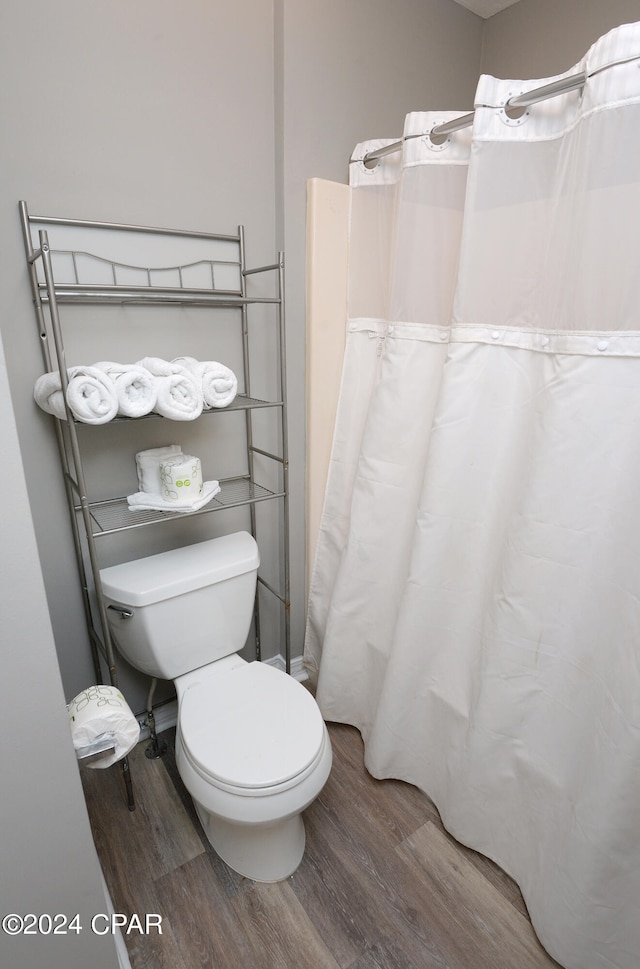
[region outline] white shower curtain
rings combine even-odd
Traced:
[[[510,118],[501,107],[510,97],[556,79],[519,82],[480,78],[473,129],[457,133],[441,146],[413,136],[453,116],[444,112],[408,116],[402,153],[384,157],[373,171],[357,161],[381,142],[358,145],[351,167],[350,275],[348,336],[334,444],[310,593],[305,662],[318,679],[317,698],[325,718],[356,725],[364,735],[366,764],[373,775],[411,781],[433,798],[448,829],[462,842],[490,856],[518,881],[542,944],[567,969],[637,969],[640,964],[640,115],[640,23],[618,28],[599,40],[568,76],[582,70],[589,76],[584,88],[535,105],[521,118]]]

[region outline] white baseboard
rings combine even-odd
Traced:
[[[307,673],[303,666],[303,661],[302,657],[296,657],[291,659],[291,676],[301,682],[308,679]],[[280,655],[264,661],[266,664],[274,666],[284,672],[286,665],[284,657]]]
[[[128,954],[120,926],[115,926],[114,938],[119,966],[119,969],[132,969],[131,963]],[[114,907],[103,872],[101,871],[101,879],[105,896],[106,904],[109,915],[114,915]]]
[[[177,700],[173,700],[154,709],[155,728],[157,734],[176,726],[177,720]],[[302,657],[294,657],[291,662],[291,675],[301,683],[309,678],[303,666]],[[284,658],[279,655],[264,661],[266,665],[270,665],[284,672],[286,664]],[[141,728],[140,741],[149,739],[149,730],[145,724],[146,714],[140,714],[136,716]]]

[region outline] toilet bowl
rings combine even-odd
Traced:
[[[212,846],[230,867],[253,880],[270,882],[285,879],[295,871],[304,855],[305,835],[301,812],[316,799],[329,775],[332,757],[328,732],[313,698],[300,683],[275,668],[258,662],[246,663],[234,656],[232,663],[226,658],[205,669],[176,680],[179,710],[175,758],[181,778],[193,799],[201,824]]]
[[[326,727],[313,696],[296,680],[268,664],[244,661],[236,652],[244,646],[250,624],[258,563],[257,545],[250,534],[242,532],[101,570],[101,578],[110,628],[119,651],[135,667],[150,675],[174,679],[178,701],[176,763],[181,777],[192,798],[205,835],[221,858],[235,871],[258,882],[283,881],[295,871],[304,855],[305,835],[301,814],[321,792],[331,770],[332,752]]]

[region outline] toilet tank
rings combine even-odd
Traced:
[[[172,679],[241,650],[246,642],[253,612],[259,556],[257,544],[248,532],[238,532],[233,534],[124,563],[101,570],[100,575],[111,634],[119,651],[134,667],[151,676]]]

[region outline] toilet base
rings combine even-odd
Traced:
[[[198,817],[209,842],[225,863],[236,872],[257,882],[271,883],[285,880],[293,874],[301,862],[305,847],[305,831],[302,816],[298,814],[273,824],[258,825],[232,824],[210,813],[194,799],[194,803]]]

